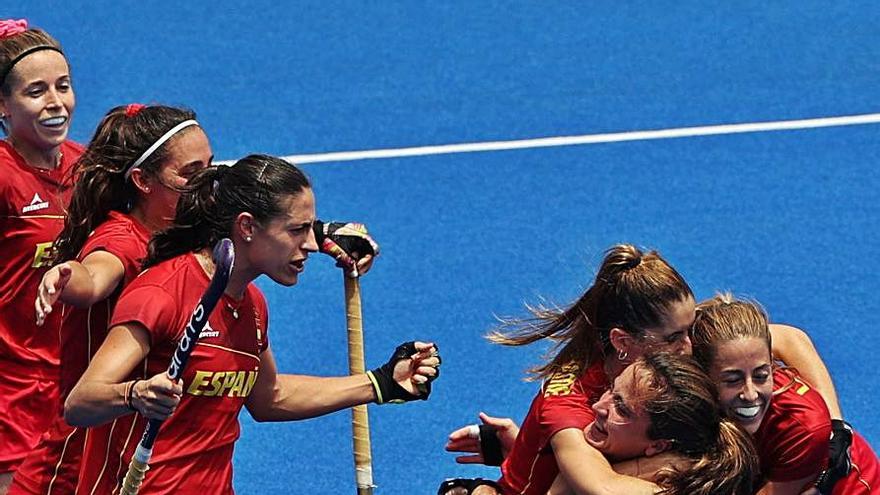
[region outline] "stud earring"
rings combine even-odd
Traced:
[[[250,242],[252,241],[252,237],[250,236],[246,236],[245,239],[246,242]]]

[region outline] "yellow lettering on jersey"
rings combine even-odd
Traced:
[[[36,249],[32,268],[40,268],[51,264],[54,252],[53,251],[53,242],[36,243]]]
[[[213,397],[217,396],[236,397],[248,397],[254,386],[258,376],[258,370],[254,371],[197,371],[190,385],[187,389],[187,393],[191,395],[198,396]]]
[[[205,392],[199,388],[208,385],[212,372],[202,371],[197,371],[190,386],[186,392],[192,395],[201,395]]]
[[[242,396],[244,397],[248,397],[255,384],[256,380],[258,376],[258,371],[249,371]]]
[[[214,375],[211,381],[212,388],[210,391],[206,391],[204,395],[209,396],[215,396],[219,395],[222,387],[221,381],[226,373],[221,371],[214,374]]]
[[[229,371],[225,373],[223,385],[221,389],[217,395],[224,395],[233,385],[235,381],[237,374],[235,371]]]
[[[244,385],[246,372],[242,371],[238,371],[236,374],[235,381],[228,394],[231,397],[235,396],[242,397],[242,390]]]
[[[573,363],[565,366],[558,372],[554,373],[547,382],[545,388],[544,397],[567,395],[571,393],[571,390],[578,377],[580,369],[578,365]]]

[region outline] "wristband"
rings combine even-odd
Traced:
[[[133,411],[137,411],[132,402],[134,391],[135,386],[138,381],[143,381],[139,379],[136,379],[127,383],[124,393],[124,403],[125,407]]]
[[[479,427],[479,437],[481,450],[485,464],[491,466],[501,466],[504,459],[502,452],[502,446],[497,434],[497,430],[492,425],[482,424]]]

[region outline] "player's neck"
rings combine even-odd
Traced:
[[[18,140],[11,136],[7,136],[6,140],[25,161],[31,167],[40,169],[49,170],[54,169],[61,165],[62,155],[60,145],[47,149],[40,149],[29,145],[26,141]]]
[[[239,301],[244,295],[245,289],[252,279],[247,278],[234,262],[233,269],[224,293],[234,299]],[[203,248],[194,252],[196,259],[208,278],[212,278],[216,270],[216,266],[212,258],[211,251],[209,248]]]
[[[170,225],[170,221],[160,215],[150,214],[147,208],[143,207],[142,202],[139,202],[134,205],[129,213],[129,215],[139,222],[142,225],[151,233],[157,232],[166,228]]]

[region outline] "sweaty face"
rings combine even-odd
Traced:
[[[755,338],[749,338],[722,342],[715,346],[716,355],[711,372],[711,377],[718,385],[721,404],[726,416],[735,421],[747,431],[753,434],[757,431],[770,405],[773,387],[771,359],[766,340]]]
[[[0,95],[0,112],[6,115],[7,130],[11,139],[16,146],[25,148],[29,152],[46,152],[60,145],[67,137],[70,119],[75,107],[75,97],[71,82],[67,61],[63,55],[53,50],[41,50],[28,55],[19,61],[7,77],[7,83],[11,90],[9,95]]]
[[[161,218],[166,219],[169,223],[173,220],[177,203],[180,193],[179,191],[195,173],[211,165],[213,156],[209,141],[201,127],[194,126],[183,130],[176,136],[166,143],[166,159],[161,166],[156,177],[149,179],[154,183],[149,194],[144,196],[143,200],[149,203],[148,207],[153,208],[161,212]]]
[[[644,333],[637,340],[640,344],[641,352],[636,352],[633,358],[651,352],[668,352],[676,354],[692,355],[692,348],[690,334],[695,318],[695,302],[692,296],[671,305],[658,326],[644,329]]]
[[[642,400],[647,394],[646,372],[636,364],[629,366],[615,379],[611,390],[605,392],[601,398],[592,407],[596,414],[596,420],[585,429],[585,439],[592,446],[601,452],[610,460],[618,461],[646,455],[654,442],[648,438],[647,433],[651,420],[642,406]]]
[[[247,243],[250,262],[257,273],[266,275],[279,284],[290,286],[297,283],[299,274],[304,270],[304,265],[309,254],[318,250],[313,230],[315,219],[315,200],[312,190],[308,188],[297,194],[285,197],[281,202],[285,212],[262,225],[256,225],[252,241]]]

